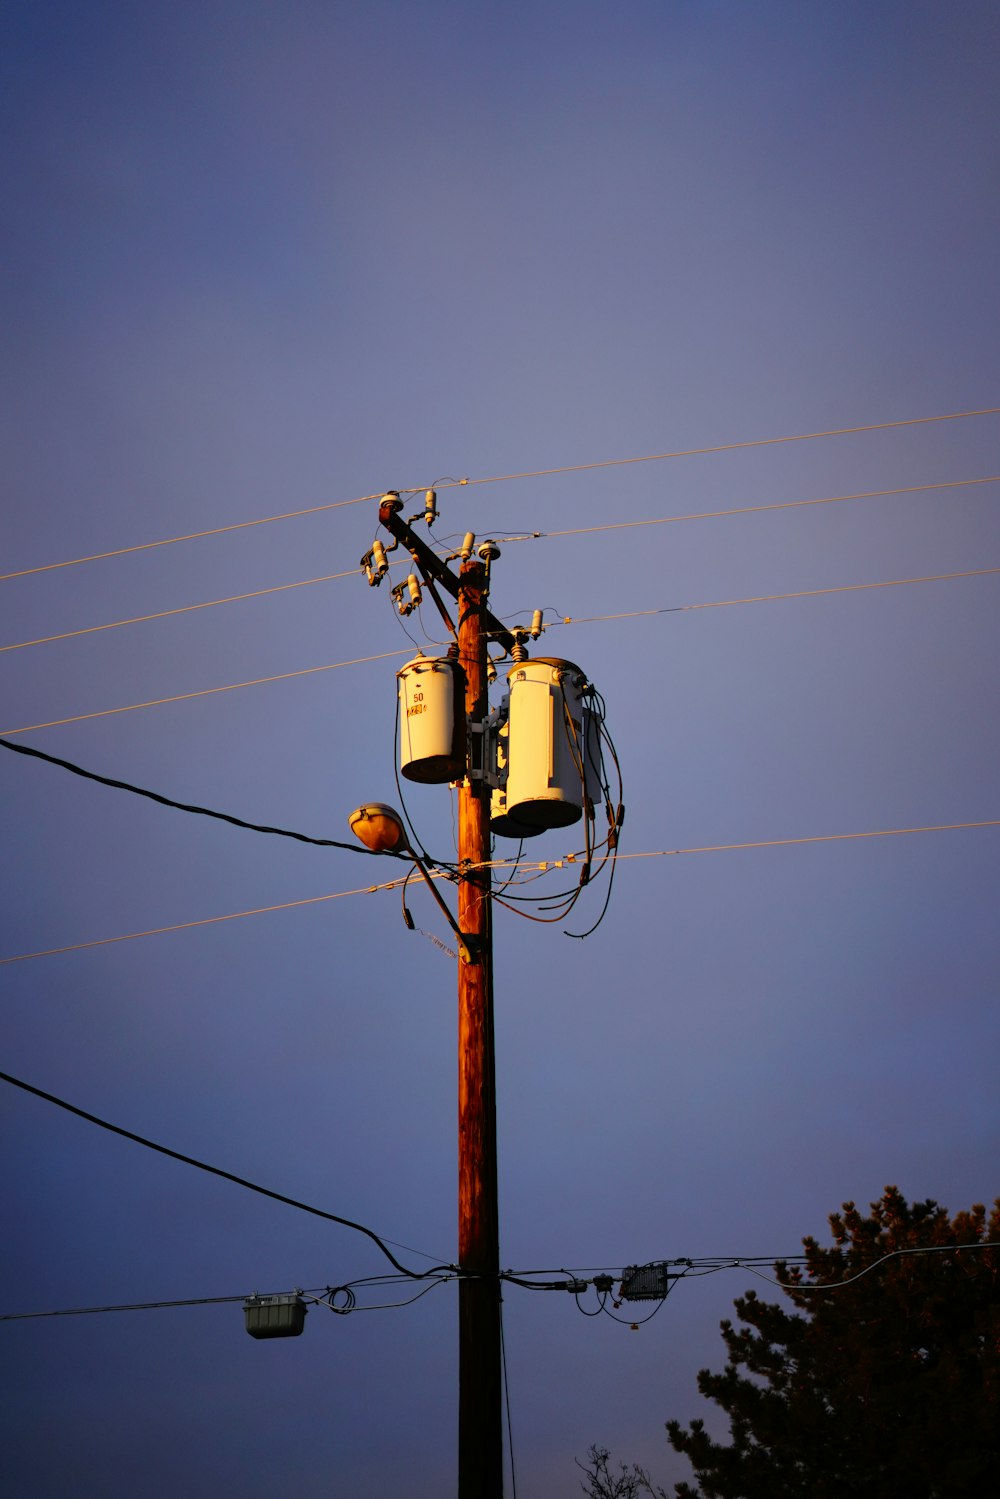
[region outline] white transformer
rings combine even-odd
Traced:
[[[550,829],[569,826],[581,818],[586,800],[600,796],[599,755],[599,721],[589,712],[582,696],[588,680],[573,662],[556,658],[534,658],[514,665],[508,673],[509,704],[507,722],[499,730],[498,763],[501,785],[492,795],[491,828],[500,837],[528,838]]]
[[[446,783],[461,779],[466,773],[467,739],[464,703],[464,675],[457,661],[450,658],[433,658],[419,654],[397,673],[399,706],[400,770],[406,779],[427,784]]]

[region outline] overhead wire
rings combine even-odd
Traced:
[[[380,884],[298,899],[258,908],[219,915],[181,923],[4,957],[0,957],[0,966],[209,925],[355,896],[399,889],[404,881],[400,878]],[[972,821],[835,834],[824,834],[618,854],[619,861],[837,842],[1000,827],[999,818]],[[542,872],[564,867],[561,859],[522,862],[521,867]],[[487,861],[490,868],[510,868],[513,861],[500,859]],[[444,878],[449,876],[432,871],[432,876]]]
[[[287,838],[310,845],[335,848],[372,858],[372,851],[358,844],[329,838],[320,838],[284,828],[254,823],[230,814],[194,804],[186,804],[163,794],[146,789],[125,781],[105,776],[31,746],[15,744],[0,736],[0,748],[54,765],[80,777],[108,787],[133,794],[168,808],[221,821],[244,830]],[[388,851],[390,857],[398,858],[404,856]]]
[[[194,532],[84,555],[58,562],[40,565],[0,574],[0,582],[12,579],[84,564],[199,539],[226,534],[235,531],[356,505],[379,498],[379,494],[370,494],[347,500],[330,502],[272,515],[229,524]]]
[[[852,501],[982,485],[1000,482],[1000,474],[983,477],[777,502],[643,519],[545,531],[532,531],[517,535],[496,537],[502,545],[525,541],[558,539],[630,529],[648,528],[700,520],[732,517]],[[6,644],[0,646],[0,654],[182,615],[207,609],[357,576],[360,570],[357,566],[348,570],[259,589]],[[389,566],[402,566],[405,562],[393,561]],[[404,632],[413,639],[404,625]]]
[[[296,1288],[292,1293],[342,1316],[354,1311],[367,1311],[398,1308],[410,1305],[438,1285],[457,1279],[457,1275],[450,1272],[431,1276],[428,1284],[413,1296],[402,1301],[374,1304],[358,1303],[352,1288],[363,1285],[395,1285],[411,1279],[405,1275],[360,1278],[336,1287]],[[261,1294],[255,1291],[226,1296],[185,1298],[55,1309],[36,1312],[0,1313],[0,1322],[17,1321],[183,1307],[242,1303]],[[343,1293],[348,1298],[347,1305],[341,1307],[333,1304],[332,1298]]]
[[[888,1252],[849,1278],[833,1282],[821,1282],[782,1281],[765,1275],[751,1264],[738,1260],[719,1265],[717,1269],[738,1268],[745,1269],[759,1278],[790,1293],[795,1294],[838,1290],[854,1284],[875,1269],[893,1259],[911,1256],[977,1250],[1000,1249],[1000,1242],[978,1241],[967,1244],[952,1244],[909,1247]],[[779,1258],[777,1263],[782,1264],[790,1263]],[[795,1257],[801,1261],[805,1257]]]
[[[625,860],[732,851],[869,839],[986,828],[1000,826],[1000,819],[983,820],[844,833],[811,835],[800,837],[760,840],[706,846],[659,850],[641,853],[629,852],[618,856],[619,860]]]
[[[631,457],[611,459],[482,477],[438,481],[438,488],[465,487],[549,476],[771,446],[967,419],[999,413],[1000,406],[877,423],[851,426],[752,440],[745,440]],[[82,564],[289,519],[355,505],[380,498],[378,493],[327,503],[157,540],[104,551],[0,574],[0,581]],[[399,488],[398,493],[415,494],[426,489],[426,485]]]
[[[403,1265],[389,1249],[387,1241],[367,1226],[262,1186],[247,1179],[158,1143],[99,1117],[55,1095],[0,1070],[0,1080],[118,1136],[172,1159],[228,1181],[245,1189],[308,1214],[350,1229],[370,1239],[402,1276],[416,1280],[423,1280],[441,1271],[455,1271],[457,1267],[450,1264],[436,1265],[434,1270],[414,1271]]]
[[[48,1318],[77,1316],[116,1312],[125,1312],[182,1307],[238,1303],[245,1299],[245,1294],[219,1297],[190,1298],[122,1304],[112,1304],[22,1313],[0,1313],[0,1322],[43,1319]]]
[[[636,520],[604,523],[591,526],[528,532],[516,535],[496,537],[497,542],[505,544],[542,539],[556,539],[629,529],[647,528],[706,519],[723,518],[826,505],[843,502],[981,485],[1000,482],[1000,474],[969,479],[841,494],[820,497],[759,504]]]
[[[348,570],[237,594],[76,629],[0,646],[0,653],[66,640],[128,626],[164,619],[223,605],[262,597],[318,584],[356,576],[359,570],[353,568]]]
[[[769,594],[639,610],[588,616],[566,616],[560,620],[546,623],[543,628],[547,630],[555,626],[655,616],[665,614],[727,607],[771,601],[784,600],[839,594],[993,575],[1000,573],[1000,566],[916,577]]]
[[[956,1244],[913,1246],[887,1252],[845,1280],[822,1282],[783,1281],[762,1274],[757,1267],[761,1264],[792,1266],[807,1265],[808,1257],[802,1254],[779,1256],[724,1256],[702,1259],[685,1257],[663,1262],[683,1267],[683,1273],[672,1277],[675,1285],[681,1280],[731,1270],[743,1270],[792,1295],[817,1292],[833,1292],[847,1288],[893,1259],[907,1257],[1000,1250],[1000,1241],[987,1240]],[[364,1284],[390,1284],[411,1278],[407,1275],[363,1278],[338,1287],[298,1289],[296,1293],[337,1313],[395,1308],[409,1305],[436,1286],[460,1278],[458,1272],[449,1269],[447,1273],[429,1275],[430,1284],[408,1300],[375,1306],[355,1305],[352,1287]],[[234,1304],[248,1300],[248,1292],[235,1295],[189,1298],[54,1309],[37,1312],[0,1313],[0,1322],[5,1322],[195,1306]],[[533,1284],[525,1277],[551,1274],[555,1271],[507,1271],[499,1272],[499,1281],[529,1289],[566,1291],[568,1283]],[[342,1309],[331,1304],[330,1298],[343,1292],[351,1297],[351,1305]],[[591,1313],[580,1305],[579,1292],[573,1291],[580,1313],[591,1318],[602,1314],[603,1304]],[[609,1267],[588,1267],[591,1273],[602,1270],[612,1273]],[[651,1318],[667,1296],[659,1298]],[[620,1267],[613,1267],[616,1279],[622,1274]],[[628,1319],[613,1318],[630,1326]]]
[[[1000,406],[932,416],[853,426],[753,440],[746,440],[632,457],[604,460],[477,478],[468,478],[440,484],[439,488],[465,487],[556,475],[734,451],[841,436],[938,423],[1000,413]],[[399,489],[398,493],[417,493],[422,486],[409,489]]]
[[[38,730],[71,724],[219,694],[363,664],[368,664],[408,654],[406,650],[396,650],[265,676],[239,682],[187,692],[38,723],[0,730],[0,734],[8,737]]]
[[[0,958],[0,966],[125,942],[228,922],[365,894],[373,894],[380,891],[398,889],[403,882],[401,878],[380,884],[297,899],[261,907],[167,925],[145,930],[96,939]]]
[[[410,1297],[403,1300],[385,1303],[365,1304],[358,1304],[350,1306],[350,1311],[364,1312],[391,1309],[397,1309],[411,1305],[433,1290],[438,1286],[458,1278],[457,1272],[433,1277],[427,1285]]]
[[[546,622],[544,628],[639,618],[766,602],[842,594],[996,575],[1000,570],[1000,566],[915,577],[769,594],[588,616],[564,616],[559,620]],[[405,649],[375,654],[164,697],[0,730],[0,735],[11,737],[26,733],[194,699],[362,664],[367,664],[407,654]]]

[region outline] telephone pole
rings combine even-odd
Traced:
[[[459,851],[458,922],[470,948],[470,960],[458,964],[459,1264],[465,1275],[459,1282],[459,1499],[502,1499],[501,1364],[492,949],[489,788],[484,780],[464,779],[459,788]],[[481,725],[488,713],[487,636],[482,624],[488,579],[482,562],[468,560],[461,564],[458,595],[458,649],[466,685],[465,709],[470,724]]]
[[[482,541],[474,558],[475,536],[467,532],[460,549],[443,558],[413,532],[412,521],[437,519],[436,491],[425,491],[423,514],[404,519],[399,491],[387,491],[379,505],[379,523],[394,538],[388,547],[377,538],[360,561],[370,586],[378,586],[389,571],[388,553],[401,545],[410,555],[453,640],[446,658],[418,656],[399,671],[401,774],[421,783],[458,785],[458,868],[447,871],[457,884],[457,920],[437,890],[429,863],[408,841],[403,819],[385,803],[367,803],[351,814],[350,827],[371,852],[404,855],[418,868],[458,942],[458,1128],[459,1408],[458,1499],[503,1499],[501,1278],[499,1269],[492,943],[491,832],[520,839],[585,819],[585,856],[576,890],[562,897],[567,913],[591,877],[595,797],[606,804],[609,830],[599,845],[601,866],[615,854],[623,815],[620,771],[616,812],[604,769],[601,742],[607,742],[616,768],[618,759],[604,725],[601,697],[574,663],[550,657],[528,662],[525,640],[539,638],[544,611],[535,610],[530,629],[509,630],[488,608],[490,563],[501,554],[494,540]],[[513,663],[499,716],[489,714],[488,642],[499,648]],[[403,616],[421,603],[420,579],[412,572],[390,592]],[[457,603],[457,629],[438,590]],[[515,692],[518,696],[518,748],[514,750]],[[457,577],[446,565],[461,560]],[[404,903],[404,920],[414,926]]]
[[[459,866],[457,923],[445,912],[458,935],[458,1168],[459,1362],[458,1499],[503,1499],[502,1389],[492,954],[490,786],[481,769],[474,775],[470,742],[461,755],[468,773],[459,780]],[[470,555],[474,539],[469,534],[457,577],[404,519],[399,494],[389,491],[379,506],[379,522],[410,554],[450,629],[454,629],[435,588],[441,587],[457,604],[456,652],[464,681],[464,719],[481,747],[488,710],[487,644],[490,639],[509,653],[516,639],[488,609],[489,559],[500,554],[491,542],[480,549],[480,561]],[[378,558],[375,545],[362,561],[370,581],[376,584],[387,569],[384,549]]]

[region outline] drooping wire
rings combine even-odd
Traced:
[[[678,1275],[671,1277],[663,1296],[658,1298],[655,1307],[643,1318],[621,1318],[608,1308],[606,1304],[602,1307],[602,1311],[614,1321],[635,1329],[651,1320],[655,1317],[662,1308],[670,1294],[687,1272],[683,1271]]]
[[[0,736],[0,747],[57,766],[85,779],[136,795],[172,809],[221,821],[239,828],[259,833],[284,837],[314,846],[329,847],[367,855],[371,852],[357,844],[349,844],[339,840],[319,838],[282,828],[253,823],[230,814],[192,804],[185,804],[167,796],[118,779],[108,777],[88,770],[74,763],[27,745],[15,744]]]
[[[365,1304],[357,1303],[350,1291],[352,1299],[349,1305],[342,1307],[335,1307],[331,1305],[330,1309],[342,1315],[355,1311],[364,1312],[391,1309],[397,1309],[411,1305],[439,1286],[457,1278],[456,1273],[445,1276],[437,1276],[412,1296],[403,1300],[385,1303]],[[349,1287],[339,1287],[338,1291],[349,1290]]]
[[[248,1190],[320,1218],[346,1227],[371,1239],[399,1273],[409,1279],[424,1280],[443,1271],[458,1273],[458,1267],[450,1264],[440,1264],[428,1271],[413,1271],[404,1266],[389,1249],[386,1241],[367,1226],[307,1204],[160,1144],[107,1121],[56,1096],[4,1072],[0,1072],[0,1080],[52,1104],[101,1128],[168,1157],[229,1181]]]
[[[624,816],[623,785],[621,767],[612,737],[606,723],[606,707],[600,693],[594,688],[592,694],[597,706],[597,720],[599,724],[598,751],[600,762],[597,768],[608,816],[609,830],[606,840],[607,852],[601,862],[601,870],[610,856],[611,864],[604,901],[597,919],[588,929],[580,933],[565,931],[565,935],[581,940],[591,935],[601,924],[609,907],[617,865],[619,839]],[[604,764],[603,751],[606,742],[617,774],[618,795],[613,800],[609,781]]]
[[[581,1314],[589,1318],[593,1318],[601,1315],[604,1309],[606,1303],[608,1292],[598,1293],[599,1298],[597,1308],[591,1312],[587,1311],[581,1304],[579,1291],[574,1291],[574,1297],[577,1307]]]
[[[494,889],[492,893],[494,898],[501,896],[509,887],[514,879],[517,872],[517,866],[522,856],[524,845],[524,838],[519,839],[518,851],[511,865],[511,869],[505,881]]]

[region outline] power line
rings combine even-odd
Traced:
[[[567,616],[560,620],[550,622],[544,626],[546,630],[555,626],[638,618],[672,613],[728,607],[770,601],[795,599],[903,586],[1000,574],[1000,567],[987,568],[918,577],[777,593],[641,610],[581,617]]]
[[[1000,819],[994,819],[948,824],[918,826],[867,831],[786,838],[652,851],[645,853],[620,853],[616,856],[621,860],[677,856],[681,855],[708,853],[845,841],[849,841],[963,830],[969,830],[1000,826]]]
[[[423,1280],[441,1271],[455,1271],[458,1267],[451,1265],[439,1265],[429,1271],[413,1271],[404,1266],[392,1253],[385,1240],[366,1226],[292,1198],[165,1146],[111,1123],[56,1096],[4,1072],[0,1072],[0,1080],[54,1105],[101,1128],[163,1155],[229,1181],[250,1191],[325,1220],[344,1226],[370,1238],[399,1273],[410,1279]]]
[[[22,569],[0,575],[0,581],[27,576],[96,561],[223,534],[238,530],[356,505],[379,498],[375,493],[343,501],[331,502],[296,510],[194,532],[77,557],[59,562]]]
[[[846,1280],[808,1283],[781,1280],[765,1275],[757,1268],[760,1264],[805,1265],[808,1257],[802,1254],[772,1256],[721,1256],[702,1258],[678,1257],[661,1263],[685,1268],[677,1280],[732,1270],[744,1270],[790,1294],[839,1291],[855,1283],[889,1261],[897,1258],[1000,1249],[1000,1241],[985,1240],[958,1244],[915,1246],[888,1252]],[[247,1292],[234,1295],[190,1298],[55,1309],[37,1312],[0,1314],[0,1321],[40,1320],[49,1318],[240,1303],[247,1299]],[[458,1278],[458,1273],[448,1266],[447,1273],[428,1272],[429,1285],[406,1301],[342,1308],[331,1306],[329,1298],[356,1285],[374,1283],[393,1283],[412,1278],[408,1275],[365,1278],[343,1286],[309,1288],[296,1293],[338,1312],[349,1310],[365,1311],[400,1308],[411,1304],[436,1286]],[[498,1280],[527,1289],[566,1291],[567,1281],[532,1284],[525,1277],[561,1273],[569,1277],[571,1271],[501,1271]],[[612,1270],[616,1279],[623,1273],[616,1265]],[[612,1272],[610,1267],[598,1267],[599,1271]],[[509,1428],[509,1395],[507,1406]]]
[[[219,598],[118,620],[0,646],[0,653],[76,638],[81,636],[167,618],[223,605],[256,598],[354,576],[360,571],[357,567],[349,570]]]
[[[125,791],[169,808],[222,821],[235,827],[259,833],[284,837],[310,845],[335,848],[371,857],[370,851],[357,844],[326,838],[319,838],[282,828],[254,823],[223,812],[192,804],[185,804],[167,796],[118,779],[111,778],[86,769],[74,763],[26,745],[16,745],[0,736],[0,747],[62,768],[80,777],[111,788]]]
[[[881,838],[1000,827],[1000,818],[957,823],[763,840],[617,854],[618,861],[674,857],[688,855]],[[224,914],[192,921],[0,958],[0,966],[204,926],[355,896],[399,889],[405,881],[400,878],[385,883],[294,900],[264,907]],[[545,861],[501,860],[489,861],[492,868],[516,868],[546,873],[580,861],[578,854]]]
[[[987,568],[909,578],[779,593],[582,617],[565,616],[544,626],[546,630],[556,626],[639,618],[678,612],[686,612],[771,601],[787,600],[916,585],[935,581],[958,580],[1000,573],[1000,567]],[[87,713],[0,730],[0,734],[10,737],[39,730],[187,700],[361,664],[366,664],[407,654],[407,648],[249,680]]]
[[[486,477],[439,481],[438,488],[464,487],[555,475],[769,446],[965,419],[999,413],[997,407],[760,439],[733,442],[633,457],[595,461]],[[349,500],[329,503],[159,540],[120,548],[15,571],[0,575],[1,581],[178,543],[362,503],[379,498],[377,493]],[[401,488],[398,493],[419,493],[426,485]]]
[[[876,498],[912,494],[1000,482],[1000,475],[970,479],[892,488],[762,504],[549,531],[539,531],[499,538],[503,543],[573,537],[621,530],[653,527],[706,519],[715,519]],[[67,640],[216,607],[357,576],[360,568],[348,570],[208,600],[8,644],[0,646],[1,653]]]
[[[468,478],[440,484],[439,488],[463,487],[585,471],[589,470],[718,453],[839,436],[872,432],[995,414],[1000,411],[997,407],[941,415],[825,430],[793,435],[727,443],[621,459],[614,459],[472,479]],[[400,493],[418,493],[421,486],[400,491]]]
[[[298,899],[266,906],[129,933],[62,946],[0,959],[0,966],[48,956],[52,956],[159,935],[247,918],[298,907],[399,888],[404,883],[402,878],[381,884]]]
[[[905,1248],[887,1253],[846,1280],[824,1283],[806,1283],[781,1281],[765,1275],[748,1263],[736,1260],[717,1267],[721,1269],[734,1268],[744,1268],[771,1284],[790,1292],[803,1293],[832,1291],[842,1289],[853,1284],[878,1267],[893,1259],[912,1256],[972,1250],[987,1250],[1000,1247],[1000,1242],[979,1241],[966,1244],[951,1244]],[[789,1263],[779,1258],[778,1263]]]
[[[365,1277],[335,1287],[295,1288],[294,1294],[339,1315],[345,1315],[353,1311],[363,1312],[387,1309],[398,1309],[412,1304],[437,1286],[459,1278],[449,1269],[447,1273],[429,1272],[429,1284],[408,1299],[386,1303],[356,1303],[352,1288],[364,1285],[395,1285],[413,1278],[408,1274]],[[55,1309],[37,1312],[0,1314],[0,1321],[18,1321],[184,1307],[243,1303],[251,1296],[260,1296],[259,1291],[224,1296],[187,1298]],[[334,1305],[332,1298],[346,1292],[349,1300],[346,1306]]]
[[[238,1296],[208,1297],[153,1301],[140,1303],[103,1305],[60,1309],[37,1312],[0,1314],[0,1321],[31,1320],[59,1317],[66,1317],[117,1312],[127,1312],[182,1307],[225,1304],[244,1301],[246,1294]]]
[[[407,649],[397,650],[266,676],[230,684],[192,691],[126,705],[0,731],[8,737],[46,728],[66,725],[188,700],[333,670],[390,659],[409,653]]]
[[[551,539],[611,531],[666,525],[712,518],[721,518],[832,504],[841,502],[917,493],[1000,482],[1000,475],[971,479],[841,494],[812,498],[743,506],[706,512],[696,512],[656,518],[604,524],[593,526],[538,532],[498,539],[509,543],[522,540]]]

